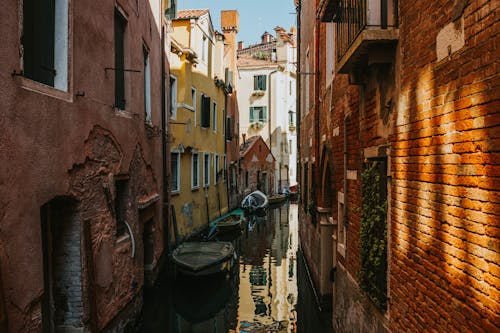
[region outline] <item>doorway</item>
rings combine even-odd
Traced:
[[[43,261],[44,285],[42,312],[42,323],[44,332],[83,332],[82,268],[81,245],[81,228],[77,201],[70,198],[60,197],[52,200],[41,207],[41,218]]]

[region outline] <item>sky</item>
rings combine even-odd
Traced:
[[[245,46],[257,43],[260,43],[260,37],[266,30],[274,36],[275,33],[273,29],[278,25],[289,31],[291,26],[295,26],[296,17],[294,13],[295,9],[293,0],[178,0],[178,9],[198,9],[209,8],[212,21],[215,29],[221,31],[220,26],[220,10],[238,10],[240,18],[240,27],[238,35],[238,40],[243,41]]]

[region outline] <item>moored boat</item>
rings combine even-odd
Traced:
[[[248,212],[252,213],[261,210],[263,210],[268,207],[269,203],[267,196],[263,193],[258,190],[251,193],[245,197],[242,201],[241,205],[242,209]]]
[[[230,269],[234,253],[234,246],[229,242],[186,242],[178,246],[172,253],[172,260],[176,265],[179,273],[192,276],[204,276],[223,272]]]
[[[277,204],[284,202],[286,198],[286,194],[277,194],[269,196],[268,195],[268,200],[270,205]]]
[[[235,231],[241,230],[241,225],[244,219],[244,212],[240,209],[236,209],[226,214],[211,222],[209,225],[211,229],[215,228],[219,233]]]

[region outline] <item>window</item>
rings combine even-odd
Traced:
[[[127,22],[125,18],[118,9],[115,9],[114,20],[114,31],[115,63],[115,107],[119,109],[124,110],[126,105],[125,94],[125,82],[124,71],[125,67],[124,54],[124,43],[125,31]]]
[[[204,153],[204,167],[203,165],[204,171],[204,186],[207,187],[210,185],[210,154],[208,153]]]
[[[126,235],[127,229],[125,222],[127,218],[127,211],[129,195],[129,183],[128,179],[116,179],[115,182],[115,205],[116,227],[115,234],[117,238]]]
[[[223,173],[222,178],[225,183],[227,176],[227,159],[226,155],[223,155]]]
[[[149,53],[149,52],[144,46],[143,50],[144,58],[144,69],[143,67],[144,73],[144,102],[145,118],[146,122],[151,122],[151,97],[150,76]]]
[[[203,95],[202,96],[201,115],[201,127],[205,128],[209,128],[210,126],[210,108],[211,104],[210,101],[210,97]]]
[[[261,106],[257,107],[250,107],[250,123],[259,122],[266,122],[267,120],[267,108],[264,106]]]
[[[254,78],[254,90],[258,90],[265,91],[266,89],[266,79],[267,79],[266,75],[255,75]]]
[[[197,120],[197,101],[196,90],[193,86],[191,89],[192,105],[194,112],[194,126],[196,126]]]
[[[217,130],[217,104],[214,100],[213,104],[212,115],[213,113],[212,119],[213,117],[213,131],[216,132]]]
[[[214,154],[214,185],[217,184],[219,177],[219,158],[218,154]]]
[[[295,123],[295,113],[292,111],[290,111],[288,112],[289,116],[289,126],[293,127]]]
[[[344,211],[344,193],[342,192],[338,192],[338,224],[337,247],[338,251],[341,255],[345,257],[346,239],[346,231]]]
[[[171,75],[170,78],[170,116],[173,120],[174,119],[176,118],[177,106],[177,81],[176,77]]]
[[[23,72],[25,77],[63,91],[68,91],[68,66],[69,32],[69,7],[68,0],[39,0],[37,1],[23,1],[23,33],[22,37],[23,55]]]
[[[226,117],[226,122],[225,126],[226,126],[225,134],[226,140],[230,141],[231,140],[233,139],[233,121],[231,117]]]
[[[192,156],[192,163],[191,167],[192,173],[192,189],[196,189],[199,188],[199,154],[197,153],[193,153]]]
[[[202,60],[203,62],[207,62],[208,48],[208,40],[206,36],[204,36],[202,40]]]
[[[172,152],[171,155],[171,192],[175,193],[180,191],[180,160],[180,153],[178,152]]]

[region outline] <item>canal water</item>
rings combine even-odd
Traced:
[[[176,279],[162,278],[156,286],[145,291],[145,298],[140,331],[146,333],[171,333],[240,332],[244,333],[283,332],[326,333],[331,332],[331,313],[322,312],[318,309],[299,248],[298,229],[298,206],[286,203],[280,207],[270,208],[264,217],[249,217],[241,234],[231,238],[236,250],[236,264],[228,275],[194,279],[180,276]]]

